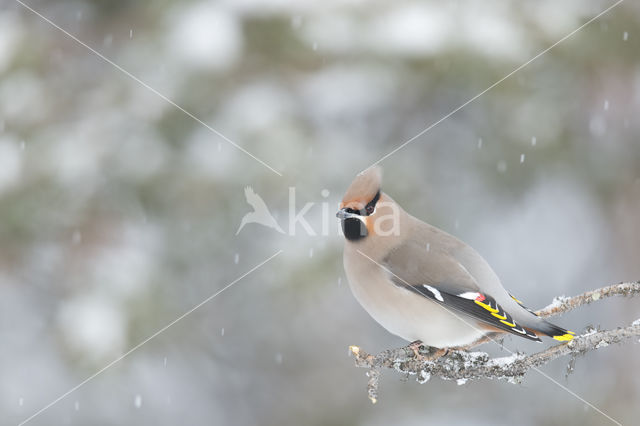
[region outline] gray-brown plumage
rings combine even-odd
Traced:
[[[573,333],[556,326],[536,316],[506,291],[495,273],[484,259],[471,247],[447,233],[417,219],[407,213],[387,195],[381,192],[381,170],[375,166],[357,176],[346,192],[337,215],[341,219],[345,237],[344,264],[350,286],[355,297],[373,318],[389,331],[409,341],[420,341],[426,345],[441,348],[462,346],[471,343],[489,332],[506,332],[539,341],[538,332],[562,341],[571,340]]]

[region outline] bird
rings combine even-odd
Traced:
[[[236,233],[237,236],[244,226],[250,223],[257,223],[276,230],[280,233],[285,233],[276,221],[263,200],[259,195],[255,193],[251,186],[247,186],[244,191],[246,200],[249,205],[253,207],[254,211],[245,214],[241,220],[241,223]]]
[[[539,342],[541,334],[563,342],[573,339],[574,333],[551,323],[538,316],[507,291],[489,264],[476,250],[457,238],[410,215],[386,193],[381,192],[382,172],[379,166],[373,166],[357,175],[345,193],[336,216],[340,219],[345,240],[343,259],[346,275],[353,295],[371,317],[391,333],[415,344],[446,350],[464,347],[491,333],[508,333]]]

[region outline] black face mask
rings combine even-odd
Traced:
[[[368,231],[365,225],[365,223],[357,218],[347,218],[342,221],[342,227],[345,237],[350,241],[356,241],[368,236]],[[373,199],[366,205],[364,209],[359,211],[349,208],[344,211],[355,214],[362,216],[370,216],[375,210],[376,205],[380,198],[380,191],[378,191]]]

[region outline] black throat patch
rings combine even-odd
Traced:
[[[343,233],[346,239],[350,241],[356,241],[366,237],[368,235],[368,231],[363,221],[359,219],[355,218],[347,218],[342,221],[342,225]]]

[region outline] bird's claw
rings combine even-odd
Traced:
[[[449,351],[448,349],[430,348],[428,354],[424,354],[419,350],[422,348],[427,348],[421,341],[417,340],[409,344],[408,347],[413,353],[416,360],[423,362],[430,361],[434,361],[446,355]]]

